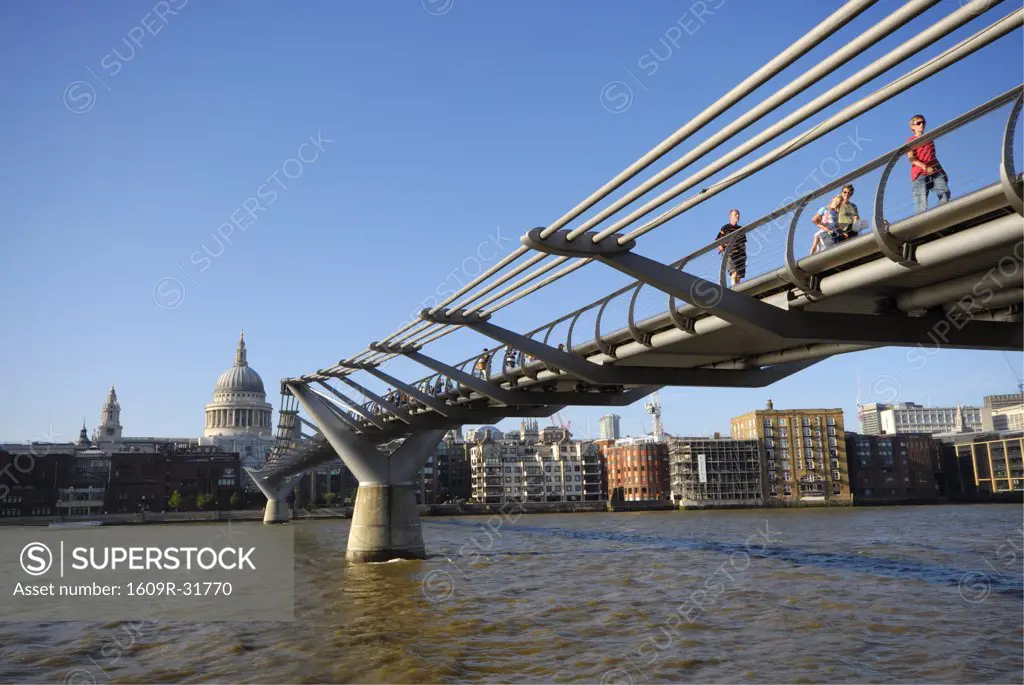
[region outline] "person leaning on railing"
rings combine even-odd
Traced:
[[[911,165],[911,177],[915,207],[915,212],[922,212],[928,209],[927,202],[929,192],[934,190],[937,198],[937,204],[941,204],[949,200],[951,195],[948,186],[948,177],[937,159],[934,141],[930,141],[910,150],[907,155]],[[917,114],[910,118],[910,127],[913,134],[905,142],[910,142],[924,134],[926,122],[922,115]]]

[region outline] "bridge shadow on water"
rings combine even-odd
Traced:
[[[900,579],[918,580],[937,585],[958,586],[968,578],[977,578],[984,574],[990,593],[1024,599],[1024,580],[1009,578],[997,572],[981,574],[976,570],[966,570],[908,560],[835,552],[822,552],[790,546],[779,546],[761,536],[754,544],[696,539],[677,539],[654,535],[568,529],[556,527],[504,524],[496,530],[581,540],[608,541],[640,545],[653,550],[705,552],[726,555],[744,551],[752,556],[790,563],[796,566],[855,572]],[[429,520],[423,524],[473,528],[489,531],[483,523],[452,520]],[[516,551],[501,553],[479,553],[480,557],[542,555],[546,552]],[[937,547],[908,543],[907,547],[925,547],[941,550]]]

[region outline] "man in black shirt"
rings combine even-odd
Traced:
[[[731,274],[732,286],[736,285],[745,277],[746,263],[746,235],[742,234],[735,238],[732,242],[726,262],[726,269]],[[731,209],[730,214],[730,223],[723,225],[715,239],[721,239],[742,228],[739,223],[740,213],[738,209]],[[723,253],[726,247],[728,243],[718,246],[718,252]]]

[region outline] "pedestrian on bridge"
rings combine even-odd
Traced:
[[[726,259],[726,269],[730,273],[732,286],[736,286],[745,276],[746,266],[746,234],[740,234],[731,241],[728,257]],[[739,224],[740,214],[739,209],[732,209],[729,213],[729,223],[723,225],[717,235],[716,240],[722,239],[734,232],[739,231],[743,227]],[[726,248],[726,244],[718,245],[718,252],[723,253]]]
[[[839,196],[840,202],[838,210],[838,228],[841,240],[846,240],[856,236],[858,232],[857,224],[860,220],[858,207],[851,200],[854,193],[854,187],[851,183],[843,187]]]
[[[481,355],[476,362],[476,369],[479,375],[479,377],[485,380],[489,380],[491,356],[490,352],[485,348],[484,348]]]
[[[839,242],[839,207],[842,201],[840,196],[835,196],[827,206],[819,209],[812,218],[812,222],[818,227],[811,246],[810,254],[825,250]]]
[[[938,205],[950,200],[950,192],[948,186],[948,177],[937,159],[936,150],[934,142],[930,141],[910,150],[907,155],[911,165],[911,176],[913,195],[916,213],[926,211],[928,207],[928,194],[934,189]],[[923,115],[917,114],[910,119],[910,126],[912,134],[905,142],[910,142],[924,134],[926,122]]]

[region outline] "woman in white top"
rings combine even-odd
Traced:
[[[810,254],[827,249],[836,243],[839,219],[838,210],[842,202],[842,197],[836,195],[826,207],[822,207],[812,218],[812,222],[818,226],[818,230],[815,235],[811,247]]]

